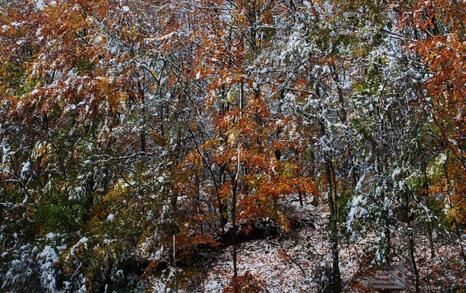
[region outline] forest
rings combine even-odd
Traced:
[[[466,2],[455,0],[0,0],[0,292],[223,292],[230,293],[289,292],[466,292],[466,38]]]

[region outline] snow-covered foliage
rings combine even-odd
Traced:
[[[109,0],[17,0],[0,2],[0,292],[113,292],[129,290],[207,292],[259,291],[264,287],[270,292],[338,292],[357,289],[361,277],[378,267],[402,262],[408,273],[410,291],[464,284],[465,245],[466,206],[464,116],[464,2],[448,0],[412,1],[198,0]]]

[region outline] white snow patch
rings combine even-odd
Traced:
[[[23,179],[27,179],[29,177],[31,170],[31,163],[28,161],[27,161],[23,163],[21,171],[21,178]]]
[[[54,268],[55,263],[57,262],[59,258],[55,251],[51,246],[48,245],[44,247],[43,251],[38,254],[37,256],[40,268],[41,276],[40,275],[41,284],[44,288],[51,292],[56,292],[56,282]]]
[[[108,215],[106,220],[109,222],[113,222],[115,217],[115,215],[111,213],[111,214]]]

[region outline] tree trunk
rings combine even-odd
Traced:
[[[298,191],[298,193],[300,205],[302,207],[304,206],[303,199],[303,195],[301,191]]]
[[[177,270],[176,253],[176,235],[173,235],[173,265],[175,272],[174,271],[175,285],[175,292],[178,292],[178,287]]]
[[[327,161],[326,164],[327,189],[328,193],[328,199],[330,210],[330,227],[331,233],[330,237],[332,244],[332,292],[336,293],[341,291],[341,277],[339,265],[339,250],[338,227],[338,219],[336,201],[336,193],[335,174],[333,171],[333,165],[331,161]]]
[[[236,212],[237,192],[237,182],[235,177],[233,184],[232,193],[232,207],[231,214],[232,218],[233,234],[232,256],[233,266],[233,280],[234,292],[236,293],[238,292],[237,283],[237,279],[238,275],[237,270],[237,243],[236,239],[237,233]]]
[[[429,244],[431,256],[431,259],[435,258],[436,254],[435,253],[435,248],[433,238],[433,226],[431,222],[429,222],[428,225],[428,230]]]
[[[232,215],[233,235],[233,247],[232,251],[233,265],[233,281],[234,293],[238,293],[237,281],[238,277],[237,266],[237,243],[236,239],[237,233],[236,211],[237,205],[237,194],[239,186],[239,181],[241,170],[241,144],[242,143],[238,142],[237,151],[237,164],[236,173],[232,181],[232,212],[231,217]],[[240,85],[239,105],[240,113],[240,117],[242,117],[243,105],[244,101],[243,100],[244,89],[243,88],[243,82]]]
[[[411,234],[409,240],[409,247],[411,260],[413,268],[413,271],[415,275],[415,287],[416,293],[419,293],[420,291],[420,279],[419,274],[416,263],[415,256],[415,244],[414,239],[413,232],[411,229]]]

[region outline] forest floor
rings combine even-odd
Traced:
[[[273,239],[255,240],[238,244],[238,275],[243,275],[248,272],[252,274],[256,282],[265,288],[267,292],[321,292],[321,286],[325,283],[325,276],[331,266],[331,246],[328,236],[329,211],[324,204],[314,207],[308,200],[302,208],[297,201],[290,202],[288,208],[292,209],[295,215],[305,220],[312,219],[313,225],[289,232],[281,237]],[[428,239],[423,231],[415,231],[416,261],[420,276],[421,292],[444,292],[448,288],[455,286],[466,286],[466,268],[461,256],[458,241],[454,236],[443,234],[434,235],[434,257],[432,254]],[[187,270],[178,270],[178,292],[220,292],[229,284],[232,274],[232,250],[231,246],[216,253],[212,262],[194,265],[194,274]],[[374,234],[370,234],[351,242],[346,239],[340,239],[340,266],[344,292],[373,292],[358,285],[369,267],[376,241]],[[393,262],[403,266],[406,272],[407,289],[403,292],[415,292],[415,279],[408,251],[408,241],[395,232],[392,236],[392,252],[395,256]],[[166,288],[170,277],[152,277],[145,284],[145,291],[162,292],[175,292]]]

